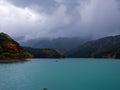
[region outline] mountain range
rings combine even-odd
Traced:
[[[34,58],[62,58],[66,57],[75,58],[120,58],[120,35],[106,37],[95,40],[88,41],[85,39],[86,40],[80,39],[76,38],[78,39],[72,38],[73,39],[64,38],[60,38],[52,40],[37,40],[33,40],[23,43],[28,46],[22,46],[17,42],[14,40],[8,35],[4,33],[0,33],[0,60],[20,59],[24,59],[33,57],[34,55]],[[59,50],[63,50],[65,53],[65,54],[62,52]],[[53,49],[52,47],[57,48],[59,49]],[[40,48],[33,48],[35,47],[42,47]],[[45,48],[47,47],[51,47],[52,48]]]
[[[35,39],[29,40],[26,41],[22,40],[21,36],[20,38],[15,39],[17,40],[18,42],[19,40],[21,45],[26,47],[27,46],[35,48],[50,48],[59,50],[65,53],[70,51],[70,50],[75,48],[84,43],[85,43],[85,42],[90,40],[90,38],[80,38],[74,37],[72,38],[64,37],[52,39],[44,38]]]
[[[120,35],[116,35],[118,36],[112,36],[106,37],[99,39],[90,41],[83,44],[67,53],[68,58],[69,57],[78,58],[120,58]]]
[[[58,50],[46,48],[42,49],[38,48],[24,47],[22,46],[8,35],[9,34],[1,33],[0,34],[0,62],[10,62],[23,61],[27,59],[28,58],[33,58],[31,57],[38,58],[62,58],[66,57],[64,55],[64,53],[63,53]]]

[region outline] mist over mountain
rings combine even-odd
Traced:
[[[119,35],[120,33],[120,0],[0,0],[0,32],[4,32],[15,38],[24,46],[29,46],[39,48],[51,48],[60,50],[66,52],[79,46],[87,41],[103,37],[115,35]],[[79,39],[75,38],[78,37]]]
[[[120,34],[120,1],[118,0],[0,0],[0,32],[4,32],[8,34],[13,37],[25,36],[24,37],[25,40],[30,40],[40,38],[52,38],[67,37],[71,38],[72,37],[78,37],[82,38],[89,37],[96,39],[94,38],[99,38],[107,36]]]
[[[67,52],[74,48],[75,48],[89,40],[92,40],[89,38],[67,38],[63,37],[65,38],[58,38],[52,39],[44,38],[31,40],[25,41],[20,40],[21,39],[19,38],[15,38],[18,39],[17,42],[19,39],[19,43],[20,42],[22,46],[27,46],[37,48],[51,48],[59,50],[65,52]]]
[[[82,58],[120,58],[120,35],[116,35],[118,36],[112,36],[106,37],[99,39],[90,41],[85,43],[81,45],[75,49],[74,49],[67,53],[69,57]]]

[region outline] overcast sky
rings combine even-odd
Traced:
[[[42,37],[54,37],[52,38],[61,37],[84,37],[88,36],[93,37],[100,37],[112,35],[120,34],[120,0],[0,0],[0,32],[4,32],[16,37],[19,36],[25,36],[25,40],[30,39]]]

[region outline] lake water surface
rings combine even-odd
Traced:
[[[120,90],[120,60],[102,59],[31,59],[31,61],[21,63],[16,63],[0,64],[0,90],[42,90],[42,88],[47,87],[48,89],[49,90]]]

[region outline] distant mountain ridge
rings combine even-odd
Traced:
[[[76,57],[81,58],[87,58],[91,57],[96,58],[120,58],[120,35],[116,35],[118,36],[111,36],[103,38],[96,40],[90,41],[81,45],[77,48],[73,50],[70,51],[72,52],[69,52],[67,56],[69,57],[73,57],[78,58]]]
[[[75,48],[84,43],[89,40],[87,39],[89,38],[70,38],[65,37],[61,38],[51,39],[45,38],[47,39],[43,38],[30,40],[21,42],[20,41],[21,45],[26,46],[32,47],[35,48],[50,48],[59,50],[65,53],[69,51],[74,48]]]
[[[69,49],[70,50],[70,46],[72,50],[70,51],[69,51],[65,54],[56,49],[44,48],[37,48],[25,47],[21,46],[8,35],[4,33],[0,33],[0,61],[3,60],[11,60],[22,59],[31,58],[33,53],[35,58],[63,58],[67,56],[67,57],[80,58],[120,58],[120,35],[114,36],[105,37],[100,39],[90,41],[83,44],[82,45],[80,41],[80,45],[76,48],[71,47],[71,43],[72,45],[73,46],[77,43],[73,43],[74,39],[72,42],[68,40],[67,41],[67,42],[63,41],[65,40],[63,38],[58,41],[57,45],[59,45],[59,43],[61,47],[62,44],[65,49],[66,48],[68,47]],[[40,43],[40,42],[37,42],[36,40],[35,46],[38,43],[38,46],[35,47],[39,47]],[[66,43],[68,42],[69,41],[70,43],[64,45],[64,42]],[[33,44],[31,43],[35,42],[34,41],[29,43]],[[63,43],[61,44],[60,44],[61,41]],[[82,41],[82,43],[84,42],[86,41]],[[46,45],[48,44],[50,43],[46,43]],[[43,46],[44,44],[41,43]],[[78,45],[79,41],[77,44]]]

